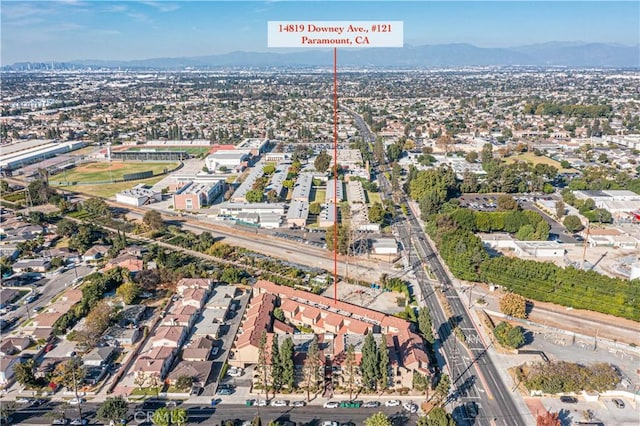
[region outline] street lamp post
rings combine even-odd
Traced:
[[[78,388],[76,374],[76,364],[77,360],[76,356],[76,352],[72,352],[71,354],[72,366],[72,373],[74,386],[75,400],[77,404],[80,422],[82,425],[82,419],[81,402],[78,396]]]

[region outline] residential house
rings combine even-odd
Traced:
[[[132,328],[128,328],[122,327],[118,325],[114,325],[107,329],[103,335],[103,339],[110,344],[117,346],[131,346],[139,339],[140,335],[140,330],[136,327]]]
[[[197,288],[207,290],[207,294],[211,290],[212,284],[212,280],[208,279],[196,278],[182,278],[176,285],[176,290],[179,295],[184,295],[184,292],[188,289],[195,289]]]
[[[152,338],[152,347],[166,347],[177,348],[182,345],[187,335],[187,331],[186,327],[180,326],[159,326]]]
[[[82,256],[82,261],[95,261],[100,259],[104,257],[109,251],[109,247],[104,245],[94,245],[85,252]]]
[[[90,352],[83,356],[83,363],[88,366],[103,367],[109,365],[111,361],[117,354],[117,350],[115,348],[108,346],[103,347],[97,347],[91,350]]]
[[[49,269],[50,265],[50,259],[40,258],[38,259],[22,259],[15,262],[12,267],[15,272],[26,272],[30,271],[43,273]]]
[[[4,357],[12,355],[17,354],[28,348],[32,343],[31,339],[28,337],[12,337],[10,338],[4,338],[0,343],[0,356]]]
[[[119,324],[123,327],[130,325],[137,326],[144,317],[146,310],[146,305],[125,305],[119,313]]]
[[[170,347],[154,347],[153,349],[139,356],[135,363],[133,368],[134,376],[139,379],[142,375],[143,380],[153,379],[164,380],[173,361],[175,354],[175,349]]]
[[[213,361],[182,361],[177,365],[169,375],[167,379],[171,384],[175,384],[180,377],[189,377],[193,379],[193,384],[204,387],[211,372]]]
[[[14,367],[16,363],[20,361],[20,357],[0,357],[0,387],[6,387],[11,384],[14,374]]]
[[[182,354],[182,359],[185,361],[208,361],[212,349],[202,348],[195,348],[189,347],[183,349]]]

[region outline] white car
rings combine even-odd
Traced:
[[[368,401],[363,404],[363,408],[377,408],[381,405],[379,401]]]
[[[239,368],[235,368],[233,367],[228,370],[227,374],[232,377],[239,377],[243,375],[243,370]]]
[[[404,403],[403,404],[403,408],[411,413],[416,413],[418,410],[418,406],[415,404],[410,402],[406,402]]]
[[[294,401],[291,403],[291,407],[304,407],[306,404],[306,402],[304,401]]]
[[[276,407],[285,407],[288,405],[288,401],[282,400],[274,400],[273,402],[272,400],[271,406]]]
[[[333,401],[327,401],[329,402],[325,402],[323,405],[324,408],[338,408],[339,406],[339,402]]]
[[[267,406],[268,404],[266,400],[262,399],[261,399],[256,402],[256,404],[257,406],[262,407]]]
[[[338,422],[334,421],[324,421],[322,424],[322,426],[339,426]]]
[[[389,400],[385,402],[385,406],[388,407],[395,407],[400,406],[400,401],[398,400]]]
[[[86,403],[86,400],[83,398],[74,398],[68,401],[69,406],[70,405],[78,405]]]

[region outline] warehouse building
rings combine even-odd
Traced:
[[[181,188],[173,197],[174,209],[177,210],[196,210],[208,205],[212,204],[215,199],[224,192],[226,185],[224,181],[215,181],[217,182],[203,183],[190,183]]]
[[[120,203],[126,204],[138,207],[155,202],[162,201],[162,194],[149,188],[142,184],[134,186],[134,188],[122,191],[116,194],[116,201]]]

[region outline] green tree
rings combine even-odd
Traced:
[[[571,164],[570,162],[566,160],[562,160],[560,163],[560,164],[563,169],[567,169],[571,168]]]
[[[555,214],[557,219],[561,219],[565,214],[566,207],[565,206],[564,202],[560,200],[557,200],[555,204]]]
[[[434,395],[439,402],[444,401],[448,395],[451,386],[450,377],[446,374],[442,374],[439,380],[435,390]]]
[[[469,151],[465,156],[465,160],[469,163],[474,163],[478,160],[479,156],[477,152],[475,151]]]
[[[116,295],[122,299],[125,304],[129,304],[133,303],[140,294],[142,290],[140,286],[134,282],[128,281],[119,286],[116,291]]]
[[[271,347],[271,386],[274,393],[279,392],[282,387],[283,370],[277,336],[278,335],[274,334]]]
[[[512,196],[504,194],[498,196],[497,203],[498,210],[500,211],[517,210],[518,208],[518,204]]]
[[[273,315],[277,320],[282,321],[284,322],[285,320],[284,312],[283,312],[282,308],[278,307],[276,307],[273,312]]]
[[[316,389],[319,377],[319,373],[322,363],[322,354],[319,349],[317,340],[317,336],[314,335],[313,339],[309,345],[306,356],[304,361],[303,372],[306,384],[307,402],[310,402],[310,393],[312,388]]]
[[[60,236],[70,237],[77,233],[78,227],[74,221],[67,219],[61,219],[56,225],[56,234]]]
[[[10,424],[9,419],[16,410],[15,403],[8,401],[2,401],[0,404],[0,417],[2,420],[3,424],[8,425]]]
[[[149,210],[144,214],[143,219],[143,223],[153,231],[160,231],[164,229],[164,222],[161,215],[159,211],[153,210]]]
[[[457,424],[453,417],[442,408],[440,407],[435,407],[429,412],[428,416],[419,417],[417,425],[420,426],[456,426]]]
[[[100,420],[112,422],[117,423],[122,419],[126,417],[128,409],[128,404],[126,400],[121,396],[114,397],[107,397],[105,401],[100,405],[96,414]]]
[[[263,168],[263,173],[268,176],[273,174],[275,172],[276,168],[274,164],[265,164]]]
[[[369,221],[373,223],[382,224],[385,218],[386,212],[381,203],[375,202],[369,209],[368,215]]]
[[[320,203],[316,202],[314,202],[309,205],[309,213],[313,215],[317,215],[320,214],[321,210],[321,206]]]
[[[378,347],[379,357],[379,389],[386,390],[389,386],[391,377],[390,364],[389,354],[387,346],[387,340],[385,335],[382,335],[380,343]]]
[[[66,387],[68,389],[74,389],[76,384],[79,386],[82,380],[85,376],[85,370],[82,364],[82,360],[77,357],[73,357],[64,362],[62,362],[56,366],[52,375],[51,380],[54,383],[60,386]]]
[[[516,349],[524,344],[525,340],[524,332],[522,328],[517,326],[515,327],[510,324],[506,322],[502,322],[497,326],[493,330],[494,335],[500,344],[504,346],[509,348]]]
[[[392,423],[388,416],[382,412],[377,412],[379,413],[374,414],[366,419],[365,420],[364,424],[366,425],[364,426],[392,426]]]
[[[379,367],[379,358],[378,347],[377,347],[372,333],[368,333],[365,339],[362,349],[361,365],[362,381],[365,388],[369,390],[372,390],[376,388],[376,384],[380,376]]]
[[[155,410],[152,416],[152,421],[154,425],[159,426],[169,426],[171,423],[171,412],[167,407],[162,407]]]
[[[187,423],[188,417],[187,411],[185,409],[181,408],[176,408],[171,411],[170,416],[171,423],[176,425],[179,426],[183,426]]]
[[[105,201],[101,199],[97,198],[91,198],[82,203],[82,209],[89,215],[93,218],[107,218],[111,217],[111,213],[109,208]]]
[[[349,344],[346,351],[344,367],[345,381],[347,388],[349,391],[349,398],[351,401],[354,388],[356,382],[357,372],[358,367],[355,356],[355,349],[353,344]]]
[[[535,229],[532,225],[528,224],[526,224],[521,227],[516,234],[516,238],[521,241],[530,241],[534,240],[535,230]]]
[[[175,386],[179,389],[183,391],[187,391],[190,390],[193,384],[194,380],[194,377],[184,375],[177,378]]]
[[[314,166],[316,171],[325,173],[329,167],[331,163],[332,159],[331,155],[328,154],[326,150],[324,150],[319,153],[314,162]]]
[[[584,227],[579,217],[574,215],[567,215],[563,221],[563,225],[566,227],[569,232],[578,232],[585,228]]]
[[[256,372],[260,373],[261,379],[261,384],[265,392],[265,399],[268,399],[268,377],[267,350],[267,334],[266,330],[263,330],[259,341],[258,352],[258,360],[256,366]]]
[[[349,245],[349,230],[348,226],[344,225],[340,225],[338,228],[338,253],[343,255],[348,253]],[[325,239],[328,251],[334,251],[334,225],[327,228],[325,235]]]
[[[284,341],[280,349],[280,359],[282,370],[282,383],[286,386],[288,390],[293,390],[294,381],[295,377],[294,352],[294,346],[293,341],[291,337],[287,337]]]
[[[429,308],[426,306],[421,306],[418,311],[418,327],[423,336],[424,336],[425,340],[432,344],[434,343],[433,326]]]
[[[245,198],[248,203],[259,203],[264,201],[264,196],[263,191],[255,189],[253,189],[248,191],[245,195]]]
[[[28,360],[14,364],[14,374],[16,381],[24,386],[31,386],[35,385],[37,381],[34,373],[35,369],[35,363],[33,359],[28,359]]]

